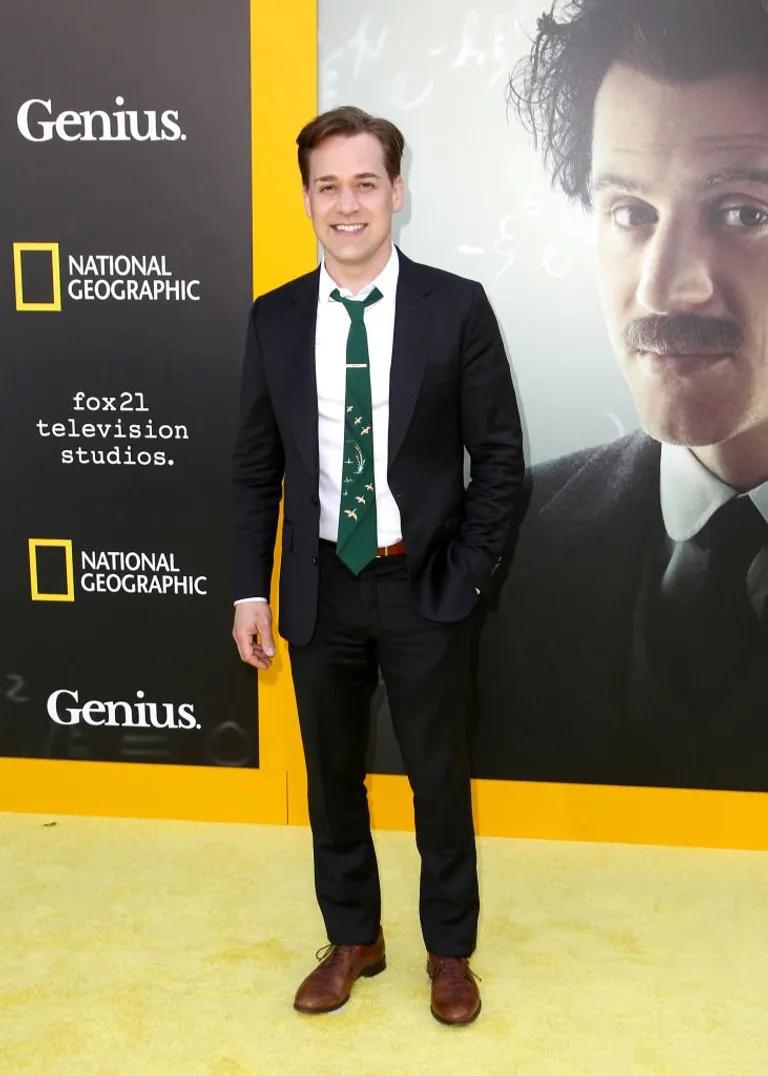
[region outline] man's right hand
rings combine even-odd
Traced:
[[[272,629],[272,612],[267,602],[242,602],[235,607],[233,634],[242,661],[260,669],[268,669],[276,652]]]

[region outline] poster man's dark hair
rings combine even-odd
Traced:
[[[555,0],[550,11],[540,16],[530,54],[518,63],[509,82],[508,103],[534,136],[555,185],[587,207],[591,205],[590,182],[593,111],[596,95],[611,65],[624,61],[662,82],[679,83],[698,81],[731,72],[757,72],[768,76],[768,0]]]

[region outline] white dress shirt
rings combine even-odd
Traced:
[[[661,509],[665,528],[670,538],[676,541],[684,541],[697,535],[717,509],[740,493],[713,474],[685,447],[662,444],[661,453],[660,484]],[[753,562],[746,580],[748,593],[756,610],[761,610],[768,596],[768,548],[763,548]],[[745,493],[768,523],[768,481]]]
[[[315,353],[318,406],[320,538],[333,542],[337,540],[342,486],[346,377],[346,346],[350,325],[350,318],[344,306],[330,297],[337,286],[322,263],[320,274]],[[374,482],[379,546],[390,546],[402,538],[400,512],[387,483],[389,404],[389,388],[395,318],[395,302],[399,271],[399,258],[393,246],[390,258],[380,275],[357,293],[338,287],[341,297],[359,301],[365,300],[376,286],[382,294],[382,298],[364,310],[364,317],[368,342],[373,422]]]
[[[705,525],[717,509],[739,494],[737,490],[724,482],[708,470],[688,448],[662,443],[661,450],[660,485],[661,507],[664,524],[669,537],[676,541],[682,541],[694,537]],[[747,492],[763,518],[768,522],[768,481]]]
[[[399,257],[393,246],[389,260],[379,275],[356,294],[339,287],[329,274],[323,261],[320,271],[315,348],[315,359],[318,405],[320,538],[333,542],[337,541],[342,483],[346,382],[346,346],[351,320],[343,304],[331,298],[331,294],[337,287],[342,298],[364,301],[376,286],[382,294],[382,298],[364,310],[364,318],[368,342],[373,422],[374,478],[378,535],[377,543],[380,547],[393,545],[402,539],[400,512],[387,483],[388,454],[389,388],[394,334],[396,295],[399,272]],[[239,599],[235,604],[250,601],[268,601],[265,597]]]

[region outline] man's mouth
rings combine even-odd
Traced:
[[[709,349],[705,347],[698,347],[690,349],[672,345],[668,346],[662,344],[655,346],[651,349],[638,349],[638,354],[647,355],[661,359],[670,358],[714,359],[727,357],[731,352],[721,349]]]
[[[684,377],[697,374],[712,368],[721,362],[732,358],[733,353],[720,351],[716,352],[706,351],[688,352],[680,349],[670,350],[656,348],[650,351],[639,350],[635,353],[645,368],[650,372],[664,376]]]
[[[350,235],[360,234],[365,228],[367,226],[363,223],[358,223],[356,224],[336,224],[332,225],[333,230],[339,233],[339,234]]]

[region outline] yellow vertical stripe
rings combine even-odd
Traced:
[[[312,227],[304,215],[295,141],[298,132],[317,112],[317,0],[295,0],[289,7],[252,0],[251,13],[253,247],[253,290],[256,296],[309,271],[316,263],[316,243]],[[283,640],[277,639],[277,655],[269,672],[259,674],[260,747],[261,767],[286,772],[300,781],[303,763],[287,648]],[[271,607],[277,620],[278,611],[276,583],[280,566],[278,539]]]

